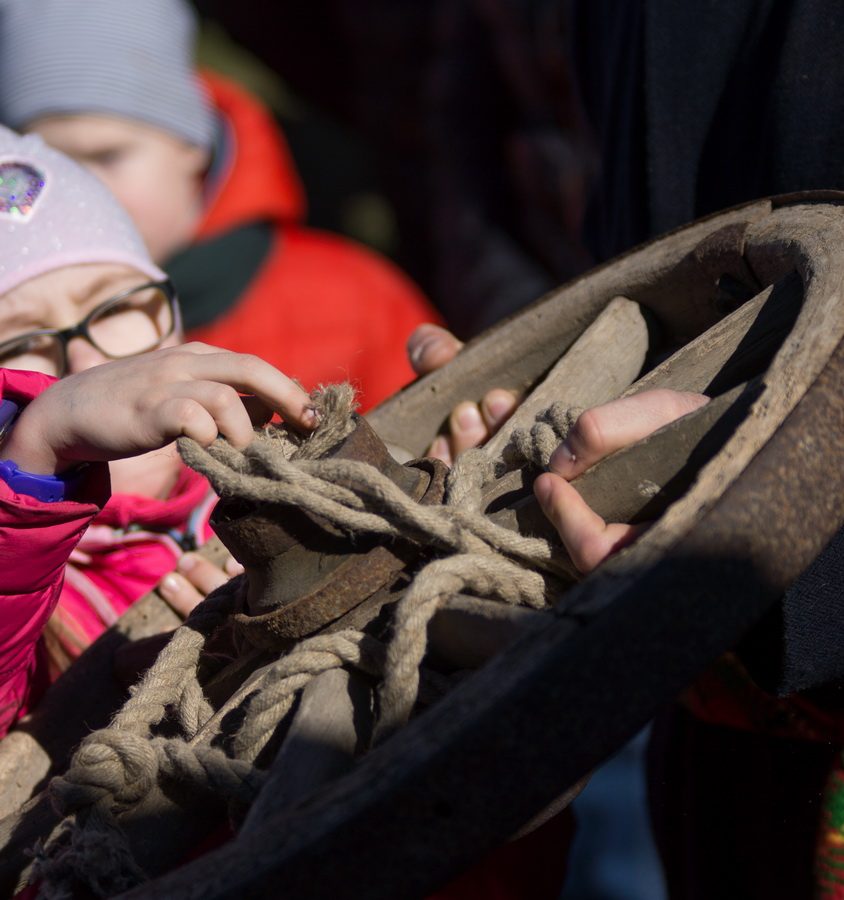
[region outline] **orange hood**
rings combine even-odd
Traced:
[[[306,213],[305,194],[289,149],[280,128],[264,106],[241,87],[221,76],[206,70],[202,72],[202,78],[215,108],[228,125],[230,144],[227,160],[211,185],[205,211],[194,238],[207,239],[244,223],[266,220],[282,223],[301,223]]]

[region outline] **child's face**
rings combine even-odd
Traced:
[[[26,130],[37,133],[49,144],[91,170],[105,183],[129,213],[145,241],[153,259],[160,264],[191,241],[202,210],[202,177],[209,161],[206,151],[182,141],[155,127],[131,120],[101,115],[65,115],[44,117],[30,124]]]
[[[155,347],[175,346],[181,339],[174,317],[174,307],[159,289],[154,288],[129,294],[114,303],[109,301],[150,282],[150,277],[124,265],[112,264],[85,264],[61,268],[30,279],[0,297],[0,366],[38,371],[57,376],[74,373],[108,361],[109,357],[129,356]],[[15,340],[43,329],[60,330],[73,327],[86,320],[89,334],[100,349],[81,336],[71,338],[66,346],[67,372],[62,372],[62,344],[50,335],[36,335],[21,344]]]

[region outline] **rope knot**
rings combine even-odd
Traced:
[[[50,787],[51,799],[57,811],[64,816],[105,801],[108,807],[128,807],[145,797],[155,784],[158,771],[157,755],[148,738],[130,732],[104,729],[90,735],[83,741],[73,759],[72,766],[64,776],[53,778]]]
[[[527,462],[541,469],[547,468],[550,457],[558,445],[564,440],[582,412],[579,407],[570,407],[558,402],[537,414],[534,424],[530,429],[518,428],[514,429],[509,443],[503,453],[505,464],[509,469]]]

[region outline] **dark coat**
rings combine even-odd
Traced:
[[[600,137],[602,168],[586,223],[587,241],[598,259],[607,259],[637,243],[706,214],[761,196],[811,189],[844,188],[844,72],[839,51],[844,33],[844,5],[834,0],[585,0],[575,3],[575,64],[587,112]],[[782,695],[844,680],[844,531],[800,581],[745,650],[757,678]]]

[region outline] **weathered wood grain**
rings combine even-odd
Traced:
[[[642,369],[648,349],[648,330],[639,306],[622,296],[612,300],[524,400],[510,419],[486,444],[484,449],[492,459],[499,459],[515,428],[530,428],[539,412],[555,402],[561,402],[570,407],[588,408],[615,398],[632,383]]]
[[[658,388],[703,393],[714,395],[761,374],[768,366],[793,326],[800,311],[803,294],[803,284],[797,273],[791,273],[777,283],[768,287],[690,342],[677,350],[667,359],[639,379],[620,395],[625,397]]]
[[[549,293],[530,307],[501,322],[467,344],[449,366],[425,376],[367,414],[367,418],[384,441],[406,449],[412,457],[421,456],[444,425],[451,410],[462,400],[480,401],[486,392],[498,386],[522,395],[530,391],[615,296],[627,297],[652,313],[662,329],[665,343],[677,345],[688,342],[723,317],[717,286],[718,277],[726,271],[742,275],[746,229],[755,222],[764,222],[771,212],[771,200],[762,200],[703,220],[671,234],[671,240],[658,239]],[[716,233],[726,237],[708,252],[699,253],[700,247]]]

